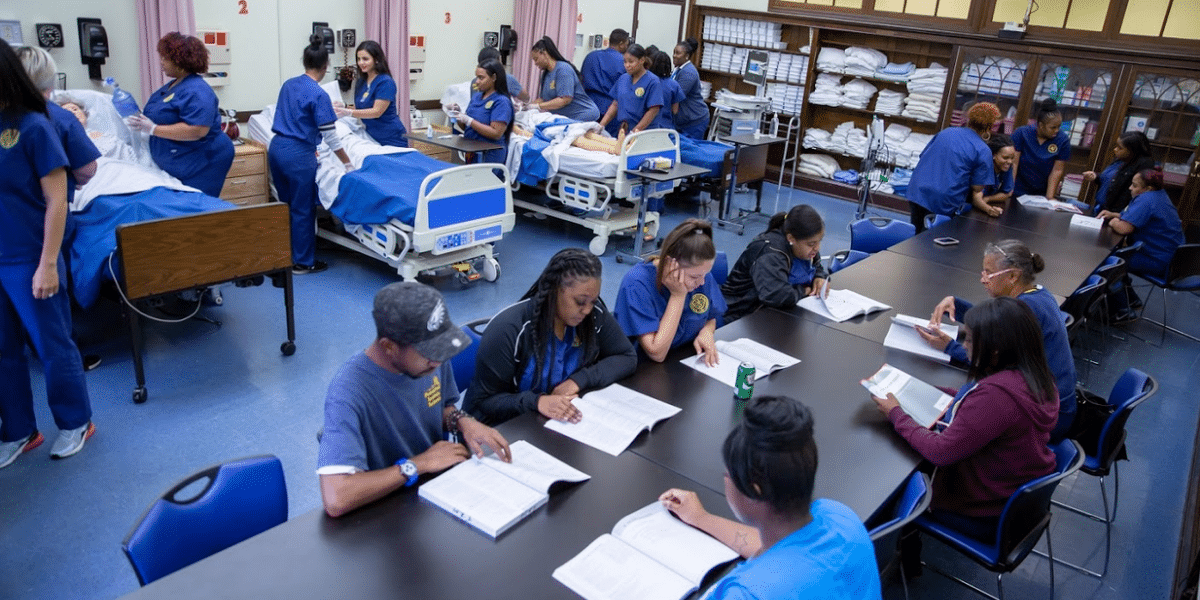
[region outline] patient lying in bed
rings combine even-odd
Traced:
[[[95,129],[88,129],[89,114],[83,103],[66,94],[60,94],[55,97],[55,102],[76,116],[83,126],[93,143],[104,157],[136,162],[136,156],[132,147],[112,134]]]

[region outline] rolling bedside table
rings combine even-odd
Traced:
[[[246,142],[235,147],[235,155],[220,194],[220,199],[242,206],[266,203],[269,198],[266,149],[250,141]]]

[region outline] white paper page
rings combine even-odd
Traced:
[[[510,444],[512,463],[506,463],[492,455],[485,457],[480,461],[495,470],[531,488],[546,493],[556,481],[578,482],[588,480],[590,476],[574,468],[524,440],[520,440]]]
[[[1026,207],[1046,208],[1050,208],[1052,207],[1048,199],[1041,195],[1026,194],[1018,197],[1017,199],[1020,204]]]
[[[419,495],[493,537],[530,511],[546,501],[546,494],[533,489],[490,468],[479,459],[473,458],[458,465],[419,487]]]
[[[738,554],[727,546],[701,531],[686,524],[674,517],[659,502],[655,502],[621,519],[613,528],[613,534],[641,552],[689,580],[697,588],[702,582],[704,577],[714,566],[737,558]]]
[[[1080,214],[1083,212],[1076,206],[1069,202],[1053,200],[1047,200],[1047,201],[1051,208],[1058,211],[1075,213],[1076,214]]]
[[[885,397],[889,393],[894,394],[905,412],[926,429],[931,426],[942,416],[953,401],[953,397],[932,386],[914,378],[904,372],[886,364],[876,374],[861,383],[876,397]]]
[[[763,379],[775,370],[798,364],[801,360],[780,352],[747,338],[740,338],[733,342],[717,341],[716,345],[720,359],[717,365],[710,367],[704,361],[703,355],[684,358],[679,362],[734,388],[736,381],[738,367],[741,362],[749,362],[755,365],[755,380]]]
[[[691,592],[696,586],[690,582],[611,535],[604,534],[591,543],[588,547],[553,572],[554,578],[587,600],[679,600]]]
[[[914,329],[914,325],[928,326],[929,320],[906,315],[897,315],[892,317],[892,322],[883,346],[902,350],[948,364],[950,360],[949,354],[932,348]],[[958,326],[942,324],[940,329],[952,338],[956,338],[958,333]]]
[[[730,353],[734,356],[742,355],[748,357],[750,362],[756,365],[756,371],[762,371],[771,372],[797,364],[800,360],[749,338],[739,338],[731,344],[737,351]]]
[[[592,392],[574,400],[575,407],[583,414],[579,423],[570,423],[554,420],[547,421],[546,427],[615,456],[623,452],[638,434],[660,420],[677,414],[680,409],[620,385],[614,384],[606,388]]]
[[[839,323],[855,317],[859,314],[870,314],[872,308],[879,310],[889,310],[891,307],[847,289],[845,290],[829,290],[826,297],[822,298],[818,296],[806,296],[797,303],[799,307]]]
[[[1090,217],[1080,214],[1076,214],[1071,217],[1070,226],[1098,230],[1102,229],[1104,224],[1103,218]]]

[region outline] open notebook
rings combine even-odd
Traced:
[[[588,480],[590,476],[570,466],[523,440],[511,443],[512,463],[506,463],[491,455],[485,457],[468,459],[420,486],[419,496],[494,538],[521,520],[547,501],[551,486],[558,481],[577,482]]]
[[[951,361],[949,355],[930,346],[913,327],[917,326],[928,327],[929,320],[907,315],[897,315],[892,317],[892,323],[884,341],[884,346],[905,351],[947,364]],[[953,339],[957,338],[959,326],[942,323],[939,328]]]
[[[797,304],[799,307],[839,323],[863,315],[882,310],[888,310],[892,307],[847,289],[839,290],[830,289],[827,280],[819,294],[802,298]]]
[[[953,401],[953,397],[933,386],[915,378],[897,368],[884,364],[879,371],[861,383],[876,397],[886,397],[889,392],[894,395],[905,412],[923,427],[928,428],[941,419]]]
[[[593,391],[572,401],[583,417],[577,424],[553,420],[546,422],[545,427],[572,438],[615,456],[623,452],[642,430],[648,430],[657,422],[677,414],[681,409],[620,385],[613,384],[605,388]]]
[[[1069,202],[1050,200],[1040,195],[1035,195],[1025,194],[1016,199],[1023,207],[1041,208],[1078,214],[1082,212],[1079,208]]]
[[[703,355],[684,358],[680,362],[732,387],[735,385],[738,367],[741,362],[749,362],[755,366],[755,380],[761,379],[773,372],[800,363],[799,359],[783,353],[748,338],[740,338],[731,342],[720,340],[715,343],[719,356],[718,364],[710,367],[705,364]]]
[[[587,600],[679,600],[698,588],[709,571],[714,567],[738,558],[738,554],[717,540],[677,519],[659,503],[655,502],[621,519],[612,529],[612,533],[600,536],[585,549],[553,572],[553,577]]]

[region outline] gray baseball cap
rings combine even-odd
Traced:
[[[413,346],[423,357],[436,362],[445,362],[471,344],[471,339],[451,321],[442,295],[435,288],[416,282],[397,282],[384,287],[375,295],[373,313],[378,335],[402,345]]]

